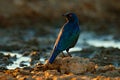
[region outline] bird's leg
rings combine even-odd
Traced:
[[[63,57],[65,57],[65,54],[62,52]]]
[[[66,50],[66,51],[69,56],[72,57],[70,53],[69,54],[69,49]]]
[[[70,53],[68,51],[67,54],[71,57],[72,57]]]

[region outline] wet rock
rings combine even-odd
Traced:
[[[36,51],[32,51],[30,54],[31,58],[33,58],[35,60],[39,60],[40,58],[40,52]]]
[[[27,62],[23,61],[20,63],[20,67],[28,66],[25,64]]]
[[[40,52],[36,51],[32,51],[30,54],[31,59],[30,62],[31,65],[36,64],[38,61],[39,63],[40,56]]]
[[[2,51],[8,51],[19,50],[21,47],[17,45],[10,45],[4,44],[6,45],[0,45],[1,48],[0,49]]]
[[[93,56],[95,57],[91,58],[91,62],[92,61],[99,65],[103,66],[108,65],[112,65],[110,64],[117,66],[115,67],[119,67],[120,65],[119,66],[120,62],[120,56],[119,52],[120,54],[120,49],[116,48],[106,48],[100,47],[102,48],[98,48],[96,52],[98,52]]]
[[[29,56],[30,55],[30,51],[25,51],[23,54],[23,56]]]
[[[91,46],[87,48],[84,48],[80,51],[76,52],[76,55],[74,51],[75,56],[78,56],[86,58],[91,58],[93,56],[91,56],[93,52],[94,52],[96,48],[95,47],[91,47]],[[88,44],[87,45],[88,47]]]
[[[3,60],[5,64],[9,64],[13,63],[12,58],[11,60],[12,56],[11,58],[10,54],[6,55],[3,57]]]
[[[28,46],[24,47],[24,48],[20,50],[20,53],[24,56],[32,56],[32,54],[34,51],[39,52],[39,51],[38,47],[34,46]]]
[[[0,65],[0,71],[7,70],[7,69],[6,65]]]
[[[17,59],[15,54],[15,56],[13,56],[9,55],[11,54],[5,55],[2,53],[0,55],[0,65],[1,69],[6,69],[6,66],[14,63],[12,62]]]
[[[0,59],[4,57],[4,54],[2,53],[0,53]]]
[[[30,67],[24,67],[23,70],[27,70],[31,71],[32,69],[31,65]]]
[[[11,57],[11,60],[15,60],[13,61],[17,60],[17,56],[15,55]]]
[[[39,44],[39,40],[38,42],[37,38],[33,38],[31,39],[26,42],[26,44],[34,46],[38,46]]]

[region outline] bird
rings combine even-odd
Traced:
[[[62,52],[63,54],[64,49],[70,57],[72,57],[70,53],[69,54],[69,49],[75,46],[75,44],[76,44],[80,34],[80,29],[79,22],[78,18],[76,14],[71,12],[69,12],[62,15],[65,16],[66,20],[66,22],[62,27],[60,30],[60,31],[56,40],[53,48],[49,59],[48,58],[48,62],[52,64],[58,55]]]

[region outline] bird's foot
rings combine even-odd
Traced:
[[[67,54],[70,56],[68,57],[72,57],[72,56],[68,51]]]
[[[65,57],[66,57],[64,53],[62,51],[62,56]]]

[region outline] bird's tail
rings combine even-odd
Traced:
[[[51,55],[48,61],[50,61],[48,62],[52,64],[55,59],[60,52],[61,51],[55,51],[53,50]]]

